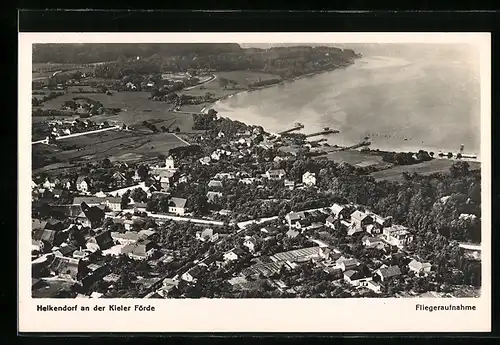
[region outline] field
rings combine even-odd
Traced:
[[[103,93],[87,93],[83,94],[73,93],[69,93],[44,103],[42,107],[48,109],[60,109],[63,103],[76,97],[86,97],[101,102],[107,108],[121,108],[123,111],[117,115],[94,116],[90,119],[97,122],[102,121],[116,121],[131,125],[139,123],[143,121],[156,121],[155,125],[158,127],[171,125],[175,120],[174,127],[179,127],[180,131],[185,132],[189,132],[192,128],[193,120],[191,115],[170,112],[172,106],[164,102],[147,100],[151,93],[137,91],[139,92],[115,92],[111,95],[107,95]],[[42,117],[41,120],[47,120],[47,118]],[[40,119],[32,118],[36,121],[40,121]]]
[[[195,96],[202,96],[209,92],[215,94],[215,98],[221,98],[242,91],[247,90],[249,84],[260,80],[274,79],[279,77],[275,75],[257,72],[243,71],[233,71],[229,72],[215,72],[216,78],[213,80],[204,84],[183,92],[185,94]],[[229,85],[226,89],[222,88],[219,83],[220,78],[224,78],[229,80],[233,80],[237,82],[235,89]]]
[[[47,158],[56,157],[59,162],[34,170],[35,174],[42,172],[56,171],[85,163],[89,161],[95,161],[107,158],[113,161],[126,161],[130,162],[154,160],[161,154],[166,156],[170,148],[187,145],[171,133],[158,133],[154,134],[150,132],[141,130],[132,132],[110,131],[92,134],[60,140],[58,142],[58,148],[51,147],[43,144],[36,144],[32,146],[33,154],[40,154]]]
[[[450,168],[455,161],[446,159],[435,159],[426,162],[405,166],[395,166],[385,170],[375,172],[371,174],[376,180],[385,180],[397,182],[398,181],[402,181],[402,172],[414,173],[418,173],[422,175],[429,175],[435,173],[448,173]],[[480,163],[476,162],[468,162],[470,165],[470,169],[480,169]]]

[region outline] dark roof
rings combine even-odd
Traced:
[[[76,205],[80,205],[84,202],[88,205],[98,205],[104,202],[105,200],[106,199],[102,197],[88,196],[89,197],[83,196],[84,197],[80,196],[79,197],[75,197],[73,200],[73,204]]]
[[[146,252],[150,250],[154,245],[154,242],[147,240],[143,240],[137,242],[133,244],[126,245],[122,250],[123,253],[131,254],[139,256],[146,256]]]
[[[113,243],[114,243],[109,231],[103,231],[95,236],[95,239],[101,250],[103,250],[107,249],[113,245]]]
[[[363,272],[353,270],[349,270],[345,272],[344,271],[344,276],[348,277],[351,280],[356,280],[366,278],[370,276],[367,274],[363,274]]]
[[[389,266],[391,267],[381,268],[379,269],[380,273],[384,278],[388,278],[396,276],[401,275],[401,272],[399,267],[397,266]]]
[[[76,251],[77,249],[76,247],[71,244],[68,245],[63,247],[61,247],[60,246],[59,251],[62,255],[66,256]]]
[[[169,205],[173,207],[180,208],[184,208],[187,201],[187,200],[182,198],[172,197]]]

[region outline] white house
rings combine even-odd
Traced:
[[[165,163],[165,168],[168,169],[175,170],[175,164],[174,160],[172,156],[168,156],[170,157],[166,158]]]
[[[180,215],[184,215],[185,213],[185,207],[187,200],[182,198],[180,198],[172,197],[169,206],[169,212],[172,213]]]
[[[344,280],[348,283],[354,286],[363,286],[363,287],[368,285],[368,282],[372,281],[372,277],[368,275],[362,273],[358,271],[353,270],[349,270],[344,272]]]
[[[399,225],[392,225],[391,227],[387,227],[383,229],[383,236],[384,240],[392,245],[396,246],[401,248],[409,244],[413,239],[413,237],[406,227]]]
[[[112,211],[121,211],[121,198],[117,197],[108,197],[106,198],[105,199],[105,205]]]
[[[218,234],[213,232],[215,231],[214,230],[210,228],[204,229],[206,230],[196,232],[196,239],[197,239],[204,242],[206,241],[215,242],[218,238]]]
[[[286,174],[285,170],[283,169],[278,169],[274,170],[268,170],[266,173],[267,178],[270,179],[276,179],[281,180]]]
[[[381,239],[377,237],[373,237],[365,236],[362,240],[363,245],[367,248],[379,248],[384,246],[384,241]]]
[[[203,269],[202,267],[197,265],[188,270],[188,271],[181,275],[181,279],[187,282],[195,282],[196,280],[196,278]]]
[[[237,249],[234,249],[230,251],[225,253],[223,256],[224,261],[228,262],[229,261],[234,261],[236,260],[244,254],[241,250]]]
[[[381,293],[381,284],[372,280],[368,280],[364,285],[363,283],[363,287],[367,287],[366,288],[371,290],[376,293]]]
[[[423,275],[427,275],[431,270],[431,264],[427,262],[425,263],[420,262],[414,259],[408,264],[409,271],[413,272],[418,275],[423,274]]]
[[[303,174],[302,178],[302,182],[307,186],[312,186],[316,185],[316,175],[315,173],[307,172]]]
[[[341,260],[340,263],[337,263],[338,267],[343,271],[345,272],[346,271],[352,270],[356,268],[360,265],[360,262],[353,258],[349,258],[347,259]]]
[[[77,190],[84,193],[88,192],[88,190],[90,186],[90,184],[87,178],[82,176],[79,176],[76,182],[76,186]]]

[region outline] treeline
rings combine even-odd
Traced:
[[[122,57],[114,62],[97,66],[94,72],[96,77],[107,78],[122,78],[129,75],[138,74],[155,74],[167,71],[173,72],[198,71],[225,71],[246,70],[276,74],[283,78],[289,78],[323,70],[327,70],[350,65],[358,55],[353,51],[327,47],[288,47],[284,48],[272,48],[268,50],[244,50],[234,53],[223,53],[199,56],[193,54],[189,55],[169,56],[156,54],[139,60]]]
[[[169,56],[210,55],[224,53],[232,53],[239,52],[243,49],[236,43],[139,43],[127,43],[123,44],[119,43],[110,44],[92,43],[66,44],[33,44],[33,62],[74,63],[92,63],[118,60],[122,56],[127,58],[144,57],[148,57],[157,54],[163,56]]]
[[[429,155],[428,151],[420,150],[415,154],[408,152],[383,152],[382,157],[383,161],[397,165],[409,165],[431,160],[434,155],[432,151]]]

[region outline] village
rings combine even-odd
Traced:
[[[279,189],[282,193],[319,193],[320,174],[309,171],[299,174],[278,168],[261,171],[257,162],[281,139],[256,127],[237,131],[232,139],[220,129],[212,137],[198,138],[213,143],[200,152],[190,146],[173,149],[170,155],[150,165],[104,161],[77,173],[55,177],[34,176],[32,183],[33,206],[32,233],[33,297],[117,298],[126,297],[156,298],[225,297],[378,297],[451,296],[451,291],[435,280],[435,264],[417,255],[411,246],[414,238],[412,229],[395,223],[392,218],[378,215],[359,204],[324,201],[323,206],[298,209],[272,214],[272,210],[243,213],[237,208],[230,209],[227,191],[237,188],[252,188],[276,197]],[[281,152],[272,159],[266,158],[276,167],[283,166],[283,162],[297,160],[294,154]],[[186,186],[200,185],[202,190],[193,196]],[[195,177],[192,172],[201,170],[210,174],[204,178]],[[244,167],[254,167],[253,171],[238,169],[238,161]],[[223,169],[230,163],[233,169]],[[278,201],[271,198],[263,203]],[[465,214],[461,218],[474,216]]]

